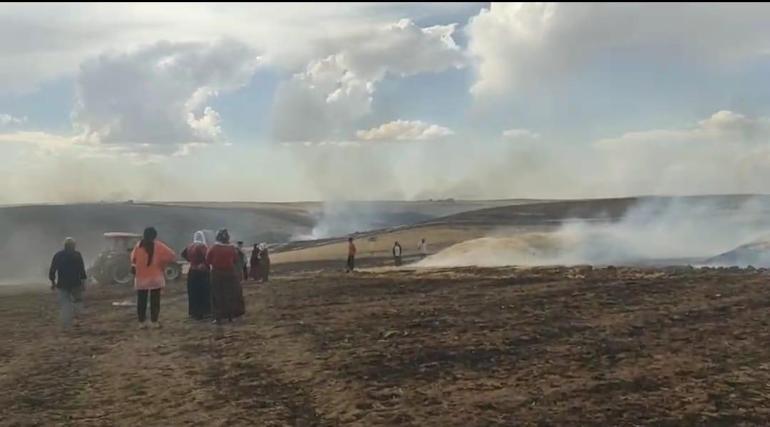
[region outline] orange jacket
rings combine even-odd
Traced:
[[[131,261],[136,271],[134,288],[138,290],[142,290],[159,289],[165,287],[165,267],[176,259],[176,254],[169,247],[159,240],[154,240],[154,252],[152,262],[147,266],[148,252],[137,244],[131,254]]]

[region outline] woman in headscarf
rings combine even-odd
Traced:
[[[263,282],[268,282],[269,273],[270,269],[270,259],[268,249],[266,245],[263,242],[260,246],[260,253],[259,257],[261,274],[261,278]]]
[[[262,276],[261,268],[260,263],[260,249],[258,244],[254,244],[253,247],[250,258],[250,276],[253,280],[258,281]]]
[[[242,289],[239,278],[242,273],[236,269],[238,258],[238,250],[229,243],[230,237],[226,228],[217,232],[216,243],[207,251],[206,262],[211,268],[211,288],[214,323],[220,324],[225,318],[230,321],[241,316],[245,313],[245,306]]]
[[[157,239],[157,231],[152,227],[147,227],[143,233],[143,237],[133,250],[131,254],[132,269],[135,274],[135,288],[137,292],[137,311],[140,328],[145,328],[146,313],[148,294],[150,301],[151,321],[154,327],[160,328],[159,317],[161,289],[165,287],[165,267],[176,259],[176,254],[166,245]]]
[[[187,279],[188,305],[188,313],[190,317],[197,320],[201,320],[210,315],[211,307],[211,301],[209,277],[209,268],[206,263],[206,259],[208,247],[205,242],[205,237],[202,231],[198,231],[194,233],[193,242],[182,251],[181,256],[190,263]]]

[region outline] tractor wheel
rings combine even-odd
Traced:
[[[164,274],[167,281],[171,282],[175,281],[179,279],[182,273],[181,267],[178,263],[174,262],[174,263],[169,264],[165,267]]]
[[[120,285],[125,285],[130,283],[133,278],[133,274],[131,272],[131,266],[127,263],[117,262],[110,267],[109,274],[109,278],[111,282]]]
[[[112,279],[102,267],[98,269],[93,269],[91,273],[87,275],[100,285],[107,285],[112,283]]]

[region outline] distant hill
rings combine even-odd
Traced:
[[[341,233],[415,223],[443,215],[508,203],[503,201],[441,201],[431,202],[261,203],[238,202],[222,203],[188,202],[158,203],[102,203],[55,205],[29,205],[0,207],[0,278],[4,281],[29,278],[42,279],[51,255],[59,249],[64,238],[70,236],[76,238],[79,248],[89,263],[104,246],[103,232],[122,231],[140,233],[148,225],[158,228],[160,238],[178,250],[190,241],[195,230],[228,227],[234,240],[243,240],[247,245],[259,242],[286,242],[298,236],[309,236],[315,233]]]

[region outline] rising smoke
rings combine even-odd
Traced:
[[[415,223],[433,218],[438,215],[427,212],[419,212],[413,207],[395,202],[366,202],[344,201],[326,201],[317,209],[312,211],[315,224],[309,233],[302,233],[292,236],[291,240],[313,240],[344,236],[355,233],[378,229],[382,229]]]
[[[426,267],[536,265],[568,265],[589,264],[593,265],[654,264],[699,264],[716,255],[750,242],[767,238],[770,234],[770,199],[763,197],[747,198],[719,198],[702,200],[679,198],[642,200],[631,208],[618,221],[599,215],[595,218],[564,222],[552,232],[512,232],[508,230],[499,230],[486,237],[457,244],[422,261],[417,265]]]

